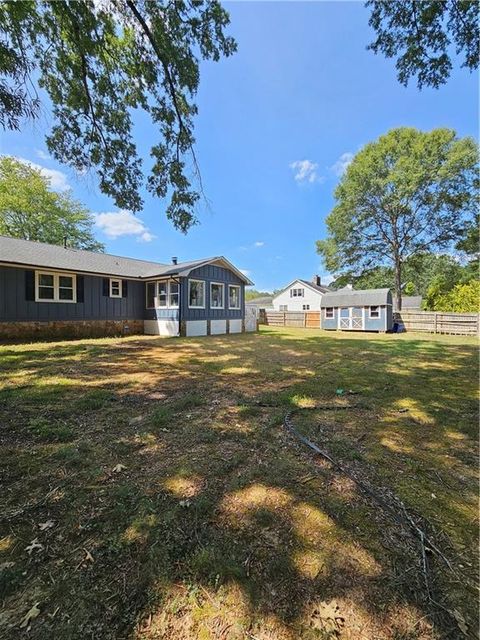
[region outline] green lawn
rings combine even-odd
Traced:
[[[0,638],[64,639],[293,640],[372,639],[417,640],[476,637],[478,556],[477,481],[478,458],[477,347],[475,339],[414,334],[390,335],[329,333],[313,330],[263,328],[259,334],[171,340],[146,337],[0,346],[0,405],[2,486],[0,512]],[[402,502],[452,564],[453,571],[427,549],[430,600],[427,596],[418,542],[405,527],[359,489],[352,476],[367,484],[390,505]],[[284,415],[292,409],[295,427],[343,465],[346,475],[293,439],[283,428]],[[28,624],[25,617],[35,604],[40,612]]]

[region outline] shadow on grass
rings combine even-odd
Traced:
[[[475,445],[475,348],[470,344],[387,337],[347,337],[290,331],[167,342],[158,340],[96,341],[0,350],[0,359],[9,366],[0,395],[5,483],[4,514],[14,514],[5,525],[1,561],[10,562],[5,599],[5,629],[18,633],[18,622],[34,602],[40,602],[41,616],[31,623],[30,638],[242,638],[247,637],[298,638],[372,637],[387,638],[435,638],[432,622],[446,637],[457,638],[459,629],[433,611],[423,596],[422,576],[411,541],[352,486],[332,470],[315,463],[286,437],[281,424],[287,408],[334,399],[337,388],[354,391],[358,412],[333,422],[331,444],[344,437],[337,453],[347,456],[348,443],[368,431],[360,456],[382,482],[397,484],[410,508],[424,507],[424,496],[435,491],[441,499],[440,527],[452,520],[465,548],[475,535],[470,506],[443,488],[426,473],[430,468],[463,484],[464,494],[475,491],[468,474]],[[459,609],[467,619],[474,611],[472,593],[438,574],[439,597],[448,609]],[[36,536],[44,548],[29,555],[23,549]],[[70,443],[55,437],[55,425],[74,436]],[[38,524],[50,520],[55,524],[41,532]],[[399,481],[399,472],[410,474],[409,482]],[[55,488],[48,501],[40,501]]]

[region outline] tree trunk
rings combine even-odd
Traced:
[[[397,253],[395,256],[395,287],[396,303],[397,311],[400,312],[402,308],[402,295],[401,288],[402,282],[401,284],[402,276],[402,265],[400,257]]]

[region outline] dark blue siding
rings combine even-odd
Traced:
[[[0,321],[94,320],[102,320],[143,319],[145,308],[145,286],[143,282],[128,280],[128,297],[119,299],[103,296],[103,278],[98,276],[84,275],[84,302],[70,303],[44,302],[38,302],[26,300],[25,291],[25,269],[9,267],[0,267]]]
[[[231,319],[243,319],[245,309],[244,296],[245,290],[244,283],[235,273],[228,269],[213,265],[206,265],[194,270],[190,273],[190,277],[181,279],[181,294],[180,311],[182,320]],[[191,309],[188,307],[188,278],[195,279],[205,280],[206,290],[206,300],[205,309]],[[225,284],[225,292],[224,309],[210,309],[210,282],[217,282]],[[241,308],[237,310],[228,308],[228,284],[236,285],[240,285],[240,296]]]

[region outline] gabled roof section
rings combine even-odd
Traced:
[[[224,257],[207,258],[173,264],[168,264],[146,261],[103,253],[93,252],[44,243],[8,237],[0,235],[0,263],[6,263],[50,270],[57,270],[88,273],[137,279],[145,279],[171,275],[176,276],[188,275],[194,268],[212,263],[218,264],[233,271],[247,285],[253,284],[242,272],[235,267]]]
[[[306,280],[296,279],[291,282],[274,296],[273,295],[273,300],[283,293],[289,289],[296,283],[300,283],[303,285],[308,287],[315,292],[323,295],[330,291],[329,287],[320,286]]]
[[[345,288],[325,294],[322,298],[321,307],[365,306],[374,305],[374,306],[391,304],[390,290],[387,288],[382,289],[354,290],[349,288]]]

